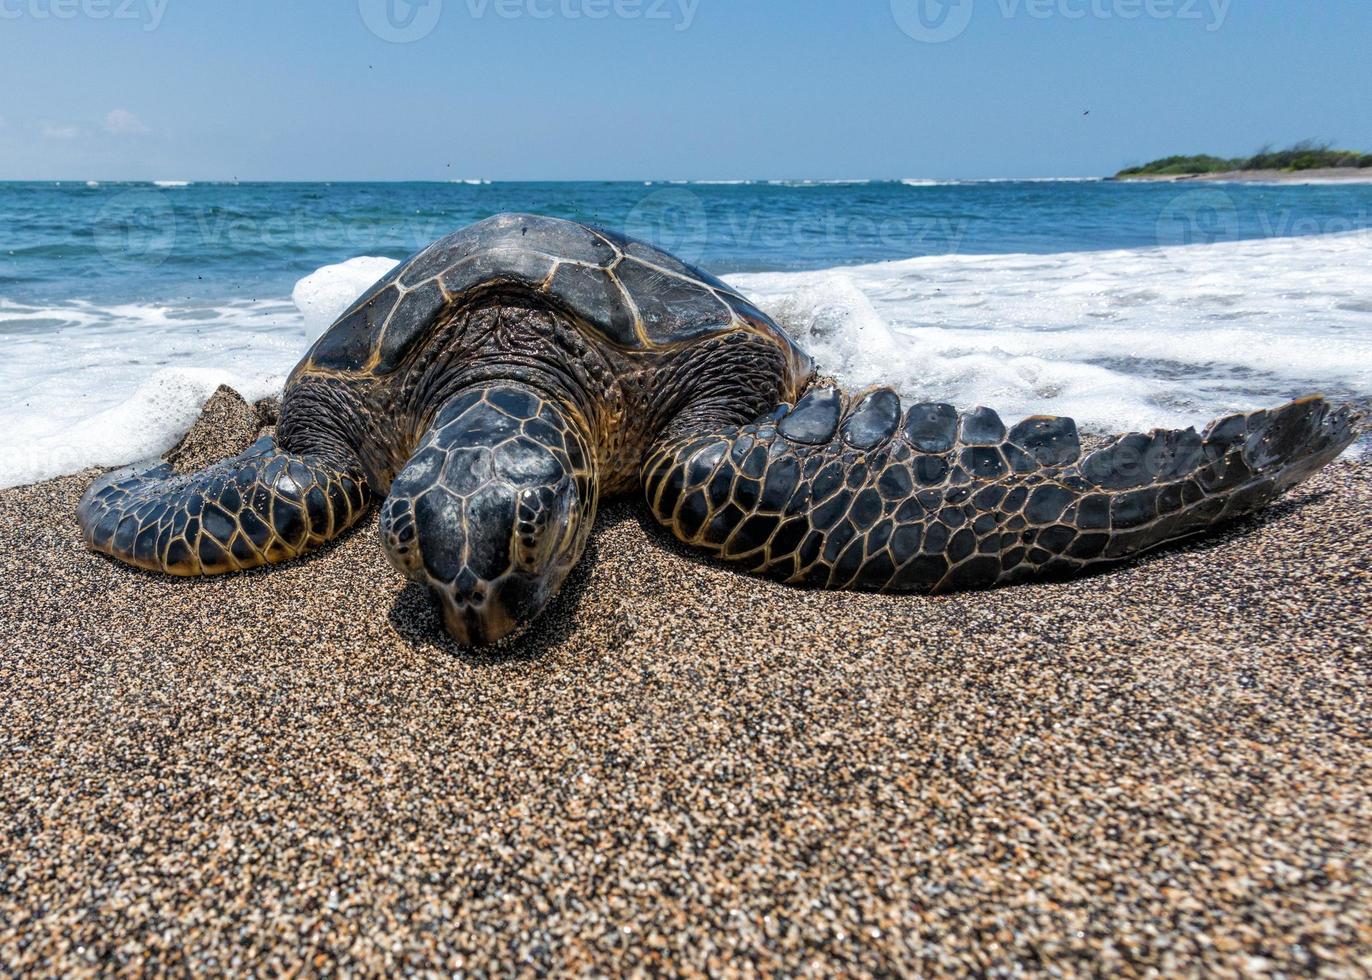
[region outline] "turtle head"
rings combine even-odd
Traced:
[[[428,588],[449,633],[464,646],[481,646],[500,640],[537,617],[561,586],[583,552],[595,512],[596,490],[584,437],[558,407],[530,389],[512,385],[490,385],[462,394],[446,404],[418,449],[394,483],[381,515],[381,536],[391,562],[407,576]]]

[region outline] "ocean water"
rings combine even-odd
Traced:
[[[846,385],[892,384],[907,397],[993,406],[1009,419],[1040,413],[1071,415],[1095,432],[1199,424],[1221,413],[1274,403],[1312,390],[1363,402],[1372,401],[1372,185],[1154,185],[1088,181],[973,181],[502,184],[474,180],[444,184],[0,183],[0,334],[8,354],[0,363],[0,487],[155,456],[175,443],[218,383],[229,383],[251,399],[276,392],[314,335],[391,265],[447,232],[499,211],[523,210],[583,220],[650,240],[728,279],[780,320]]]

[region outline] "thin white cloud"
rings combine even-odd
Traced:
[[[144,135],[150,132],[149,128],[133,113],[126,109],[119,108],[113,110],[105,117],[103,125],[105,131],[111,135],[124,136]]]
[[[43,123],[40,128],[43,138],[48,140],[65,141],[75,140],[80,137],[81,131],[78,126],[63,124]]]

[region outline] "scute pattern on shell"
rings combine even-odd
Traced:
[[[472,225],[429,246],[380,281],[339,318],[311,351],[306,363],[317,370],[380,375],[395,371],[448,310],[481,292],[499,288],[525,290],[539,295],[608,342],[630,351],[672,347],[738,329],[764,336],[785,350],[799,377],[810,374],[811,360],[777,325],[722,281],[647,244],[570,221],[531,215],[502,214]]]

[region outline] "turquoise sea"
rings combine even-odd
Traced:
[[[40,305],[83,299],[97,302],[224,301],[288,295],[295,281],[320,266],[363,254],[403,257],[456,228],[501,211],[528,211],[569,218],[657,240],[715,273],[813,270],[939,254],[1056,253],[1307,235],[1372,228],[1372,184],[1344,186],[1148,184],[1056,180],[1026,181],[681,184],[663,183],[595,183],[167,184],[0,183],[0,297]]]

